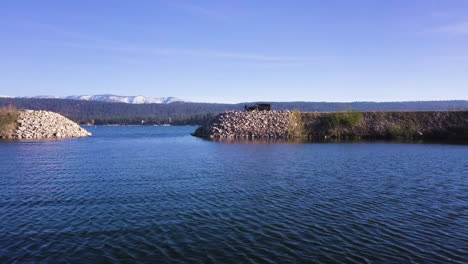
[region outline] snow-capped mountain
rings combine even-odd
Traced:
[[[123,96],[106,94],[104,95],[91,95],[69,96],[65,97],[65,99],[85,100],[90,101],[116,102],[135,104],[148,104],[153,103],[162,104],[166,104],[179,101],[184,101],[174,97],[162,97],[158,98],[141,96]]]
[[[62,98],[58,96],[46,95],[40,95],[31,97],[29,98],[47,99],[60,99]],[[26,98],[28,98],[27,96]]]
[[[183,100],[173,97],[161,97],[157,98],[153,97],[137,96],[123,96],[107,94],[102,95],[77,95],[61,97],[43,95],[31,97],[34,98],[56,98],[67,99],[80,100],[93,101],[112,102],[116,102],[134,104],[149,104],[153,103],[158,104],[166,104],[174,102],[183,102]]]

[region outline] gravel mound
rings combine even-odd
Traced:
[[[290,132],[292,124],[290,111],[251,111],[249,112],[229,112],[223,113],[217,116],[210,122],[206,125],[199,128],[193,133],[194,136],[210,138],[286,138],[290,137]]]
[[[79,126],[78,124],[63,116],[57,113],[46,111],[22,110],[24,111],[20,111],[16,129],[8,138],[15,139],[36,139],[59,138],[70,138],[91,136],[92,134]]]

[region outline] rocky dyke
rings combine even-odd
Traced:
[[[13,124],[9,130],[2,135],[0,135],[0,138],[13,139],[42,139],[65,138],[85,137],[93,135],[81,127],[76,123],[65,117],[57,113],[46,111],[24,110],[19,110],[17,113],[17,119],[16,124]]]
[[[252,111],[248,112],[229,112],[223,113],[217,116],[206,125],[198,128],[193,134],[194,136],[212,138],[285,138],[289,137],[289,131],[291,124],[292,126],[291,119],[292,112],[288,111]]]
[[[355,111],[335,112],[308,112],[286,111],[253,111],[249,112],[226,112],[215,117],[207,124],[198,128],[192,135],[200,137],[216,139],[250,139],[254,138],[263,139],[280,139],[303,138],[311,140],[365,138],[380,139],[394,138],[415,139],[445,139],[468,140],[468,111],[446,111],[396,112],[359,112]]]

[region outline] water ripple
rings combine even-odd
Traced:
[[[468,146],[401,144],[226,144],[202,140],[188,136],[192,127],[172,128],[141,127],[113,128],[92,128],[94,137],[81,140],[61,141],[0,143],[0,263],[108,263],[142,262],[147,263],[290,263],[465,263],[468,255],[468,214]]]

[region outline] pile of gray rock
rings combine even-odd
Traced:
[[[215,117],[212,121],[196,130],[192,135],[200,137],[225,139],[234,138],[289,138],[291,129],[293,125],[291,116],[293,112],[287,111],[251,111],[249,112],[226,112]]]
[[[65,117],[57,113],[46,111],[22,110],[24,111],[20,111],[16,129],[9,138],[16,139],[36,139],[59,138],[87,137],[92,135],[91,133],[82,128],[76,123]]]

